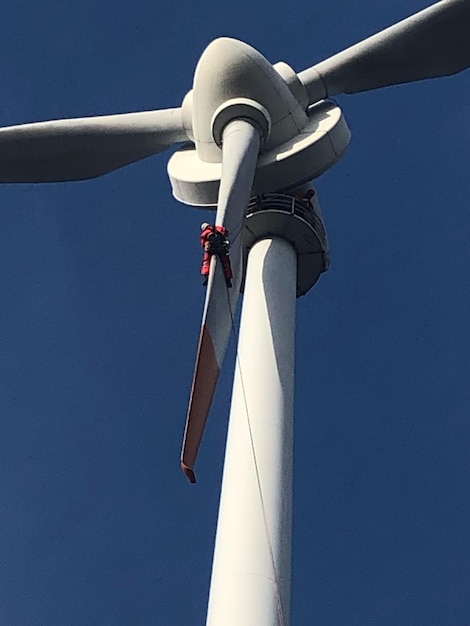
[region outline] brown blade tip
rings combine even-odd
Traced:
[[[192,468],[189,467],[182,462],[181,461],[181,466],[182,470],[188,479],[192,484],[196,483],[196,479],[195,474]]]

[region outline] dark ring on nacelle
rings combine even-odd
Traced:
[[[261,138],[261,145],[265,143],[269,137],[271,129],[271,118],[267,109],[257,102],[247,98],[234,98],[225,102],[217,108],[213,115],[211,123],[213,139],[216,144],[221,148],[224,128],[232,121],[238,119],[244,119],[255,125],[259,130]]]

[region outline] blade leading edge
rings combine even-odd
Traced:
[[[222,177],[219,192],[216,224],[225,226],[229,232],[229,239],[231,243],[230,256],[233,274],[233,289],[227,288],[219,259],[212,257],[196,362],[183,442],[181,458],[182,469],[192,484],[197,481],[193,470],[212,402],[233,324],[233,318],[238,300],[243,271],[242,234],[244,220],[253,182],[260,145],[260,134],[248,121],[236,120],[228,124],[223,134],[222,155]]]
[[[162,151],[179,142],[188,141],[183,125],[181,108],[133,113],[50,121],[0,128],[0,183],[29,183],[74,181],[92,178],[99,176]]]
[[[343,93],[351,94],[398,84],[451,75],[470,67],[470,2],[466,0],[443,0],[390,27],[299,73],[298,77],[307,89],[310,104]]]

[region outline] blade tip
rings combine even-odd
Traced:
[[[196,478],[193,469],[181,462],[181,469],[188,479],[192,484],[196,483]]]

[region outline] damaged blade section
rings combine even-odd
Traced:
[[[226,227],[229,232],[231,262],[233,273],[233,288],[228,290],[220,260],[216,256],[212,257],[198,349],[181,456],[181,467],[191,483],[196,482],[194,466],[208,417],[233,325],[233,318],[238,300],[243,271],[243,262],[241,234],[246,210],[250,196],[260,145],[260,136],[258,130],[246,120],[236,120],[229,123],[224,131],[222,150],[223,175],[220,186],[216,219],[216,224]]]
[[[193,469],[197,454],[204,430],[220,372],[211,336],[207,326],[203,323],[200,336],[193,382],[184,438],[181,462],[182,469],[192,484],[196,482],[195,475]]]
[[[209,280],[194,372],[182,449],[181,464],[183,471],[192,483],[196,482],[194,471],[194,466],[212,403],[231,332],[233,315],[237,303],[239,284],[236,289],[227,289],[221,264],[217,258],[212,257]]]

